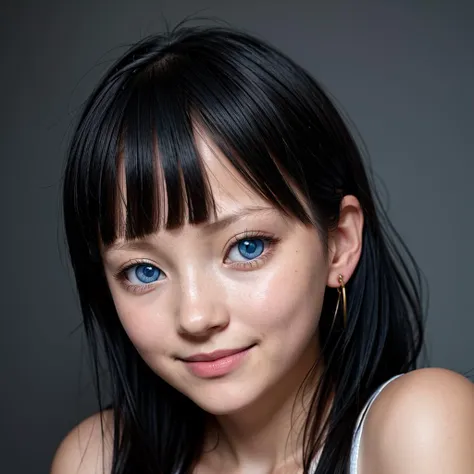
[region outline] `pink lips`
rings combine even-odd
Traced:
[[[253,346],[244,348],[227,350],[220,350],[205,354],[197,354],[183,360],[191,372],[198,377],[207,378],[217,377],[225,375],[236,369],[240,364]]]

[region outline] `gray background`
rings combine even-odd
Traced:
[[[172,24],[190,14],[217,16],[268,39],[308,69],[333,93],[364,137],[376,173],[385,186],[384,199],[392,219],[427,276],[431,292],[426,344],[432,364],[463,372],[474,368],[472,279],[474,230],[472,206],[474,99],[474,9],[471,1],[340,1],[190,0],[40,1],[13,0],[1,2],[0,150],[1,255],[5,263],[1,272],[0,385],[0,471],[6,473],[47,473],[55,448],[69,428],[96,409],[88,376],[78,307],[63,245],[59,214],[59,187],[66,145],[77,110],[111,59],[120,54],[117,48],[162,28],[164,17]]]

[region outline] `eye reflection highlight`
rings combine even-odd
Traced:
[[[164,275],[162,271],[158,268],[153,265],[146,263],[135,265],[130,267],[125,270],[125,275],[128,281],[132,284],[149,284],[159,280],[161,275]]]
[[[229,254],[229,258],[234,261],[240,261],[251,260],[259,257],[263,252],[265,248],[265,244],[264,240],[260,239],[243,239],[233,246]],[[239,255],[245,259],[243,260],[238,260]]]
[[[272,254],[274,245],[280,242],[278,238],[269,236],[261,232],[247,231],[244,235],[236,236],[229,246],[229,250],[226,254],[225,263],[236,270],[253,270],[261,267]],[[165,272],[155,265],[145,260],[135,260],[115,274],[115,278],[131,291],[136,292],[142,292],[151,287],[155,283],[166,278]]]

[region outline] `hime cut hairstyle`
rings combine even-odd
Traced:
[[[334,319],[338,293],[334,288],[327,287],[319,325],[322,375],[316,384],[316,364],[300,389],[313,391],[311,406],[304,427],[304,473],[309,474],[311,462],[322,447],[315,474],[347,474],[353,432],[362,407],[377,387],[392,376],[415,369],[423,343],[422,275],[414,260],[391,225],[375,193],[356,142],[333,102],[308,72],[269,44],[245,33],[222,27],[193,27],[181,25],[165,34],[151,36],[134,45],[107,71],[83,108],[71,142],[64,176],[63,209],[66,237],[83,315],[83,322],[92,358],[99,408],[113,410],[113,443],[112,474],[190,474],[203,451],[204,429],[209,415],[153,372],[138,354],[121,325],[106,281],[100,249],[119,238],[136,239],[154,232],[207,221],[215,215],[215,205],[195,142],[196,130],[209,137],[254,191],[282,212],[317,230],[324,245],[330,230],[338,224],[341,200],[348,194],[359,199],[364,217],[362,253],[357,268],[346,285],[348,306],[346,327],[340,314]],[[118,185],[122,178],[126,184],[123,194]],[[107,392],[102,378],[105,371]]]

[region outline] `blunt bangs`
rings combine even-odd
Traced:
[[[214,35],[207,42],[205,33],[194,43],[192,34],[181,42],[165,46],[160,53],[143,64],[138,60],[130,65],[122,60],[102,82],[86,107],[70,155],[75,157],[74,176],[69,182],[75,201],[74,215],[80,230],[99,229],[99,241],[106,246],[120,237],[127,240],[139,238],[163,228],[177,228],[185,223],[198,224],[207,220],[216,212],[203,164],[196,147],[196,129],[202,130],[218,147],[253,190],[281,211],[307,224],[317,225],[312,216],[319,215],[315,208],[308,213],[295,191],[295,187],[309,203],[314,203],[309,189],[314,187],[310,176],[302,172],[302,161],[310,161],[313,178],[327,172],[327,160],[322,160],[328,133],[318,133],[322,111],[302,99],[319,92],[317,86],[290,62],[258,43],[246,49],[241,36],[231,37],[222,53]],[[148,46],[145,40],[127,55],[133,59]],[[85,235],[89,249],[95,250],[98,235]],[[116,184],[122,179],[125,184],[125,195]]]
[[[389,378],[415,368],[423,343],[422,273],[391,224],[367,175],[361,154],[340,112],[316,81],[305,70],[267,43],[242,32],[221,28],[179,26],[163,35],[154,35],[134,45],[109,69],[87,102],[71,140],[63,183],[63,214],[66,237],[93,364],[93,372],[100,408],[110,408],[114,412],[112,473],[189,473],[205,451],[208,414],[184,395],[161,379],[145,362],[123,328],[109,286],[101,255],[102,248],[120,240],[134,240],[159,230],[204,222],[216,216],[216,206],[196,137],[200,135],[218,149],[253,191],[283,213],[317,229],[324,245],[327,233],[339,219],[342,199],[346,194],[358,198],[364,215],[361,257],[347,284],[347,323],[340,315],[337,288],[326,287],[319,325],[319,345],[324,366],[318,385],[313,387],[313,370],[300,389],[315,388],[302,434],[304,472],[347,474],[353,435],[361,410],[377,388]],[[104,387],[101,355],[107,362],[106,392]],[[312,460],[321,454],[315,471]]]

